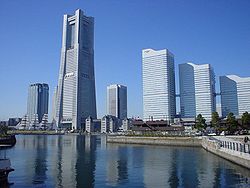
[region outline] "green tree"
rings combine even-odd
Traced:
[[[0,125],[0,136],[4,136],[7,135],[8,127],[9,126],[4,125]]]
[[[238,123],[233,113],[231,111],[227,116],[226,122],[227,126],[227,130],[231,133],[233,133],[237,130],[238,126]]]
[[[206,126],[206,121],[201,114],[198,114],[196,118],[195,128],[199,130],[203,130]]]
[[[243,113],[242,118],[242,125],[244,128],[248,128],[249,130],[250,126],[250,114],[248,112],[244,112],[246,113]]]
[[[220,120],[218,112],[213,112],[212,115],[212,119],[211,123],[212,127],[214,127],[216,129],[220,128],[219,127],[219,122]]]

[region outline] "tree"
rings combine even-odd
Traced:
[[[250,123],[250,114],[248,112],[244,112],[246,113],[243,113],[242,118],[242,126],[249,129]]]
[[[8,127],[9,126],[4,125],[0,125],[0,135],[3,136],[7,135]]]
[[[227,116],[226,122],[228,131],[231,133],[233,133],[237,130],[238,126],[238,123],[233,113],[231,111]]]
[[[201,114],[198,114],[196,119],[195,128],[199,129],[197,130],[203,130],[206,126],[206,122],[205,124],[206,121]]]
[[[219,126],[219,122],[220,120],[218,112],[213,112],[212,115],[212,119],[211,123],[212,127],[216,128],[216,130]]]

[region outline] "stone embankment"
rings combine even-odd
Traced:
[[[202,138],[200,137],[151,137],[133,136],[108,136],[107,138],[107,142],[114,143],[134,144],[138,144],[155,145],[159,145],[178,146],[183,146],[196,147],[200,147],[201,145]]]
[[[202,147],[206,150],[219,156],[232,162],[247,168],[250,169],[250,144],[243,143],[242,141],[240,142],[238,137],[224,137],[226,136],[216,137],[207,136],[199,137],[153,137],[131,136],[107,136],[107,142],[112,143],[135,144],[157,145],[176,146]]]
[[[209,151],[223,158],[240,165],[249,169],[250,169],[250,145],[242,142],[236,141],[234,139],[226,137],[203,137],[202,142],[202,147],[208,151]]]

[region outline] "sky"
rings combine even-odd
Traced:
[[[106,86],[114,83],[126,85],[128,89],[128,117],[142,117],[142,65],[141,50],[147,48],[158,50],[168,48],[175,56],[176,82],[176,91],[179,92],[178,83],[178,64],[189,62],[197,64],[209,63],[214,67],[217,84],[217,92],[219,92],[218,76],[234,74],[244,77],[250,76],[250,0],[245,0],[113,0],[42,0],[0,0],[0,16],[1,20],[0,35],[0,120],[6,120],[10,117],[22,117],[27,111],[28,84],[39,82],[48,83],[50,88],[50,100],[49,107],[51,112],[53,91],[57,84],[59,72],[63,14],[74,14],[76,9],[82,9],[87,16],[93,16],[95,20],[95,70],[97,105],[97,112],[99,118],[106,113]]]

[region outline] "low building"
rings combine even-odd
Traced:
[[[88,133],[94,132],[94,127],[93,120],[91,116],[88,116],[85,121],[85,125],[86,127],[85,131]]]
[[[8,122],[8,126],[15,126],[20,122],[22,118],[9,118]]]
[[[127,118],[126,118],[122,120],[122,126],[121,127],[123,131],[127,131],[131,129],[132,124],[132,120]]]
[[[102,118],[101,123],[101,133],[106,133],[117,132],[119,126],[118,123],[119,122],[117,118],[115,116],[107,115],[106,115]]]
[[[158,121],[147,121],[145,122],[141,120],[136,120],[132,121],[132,126],[131,130],[134,131],[152,131],[169,132],[180,132],[184,131],[184,127],[179,125],[180,126],[171,126],[167,123],[169,122],[164,120]]]

